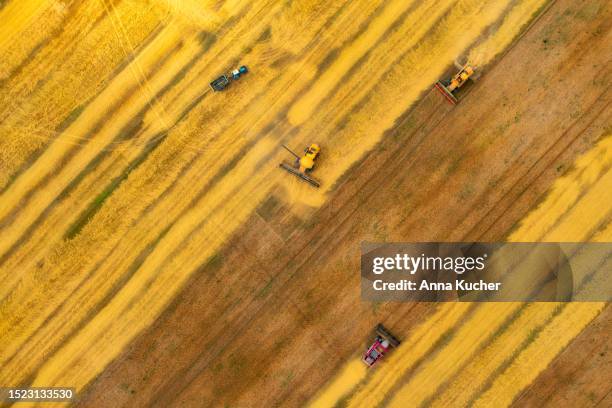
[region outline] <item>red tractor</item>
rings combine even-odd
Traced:
[[[369,348],[362,359],[363,362],[369,367],[373,366],[390,348],[399,346],[400,341],[387,330],[383,325],[379,323],[376,328],[376,337],[374,343]]]

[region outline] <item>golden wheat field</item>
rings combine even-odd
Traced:
[[[430,241],[607,242],[612,240],[612,115],[610,91],[612,43],[612,5],[606,0],[331,0],[0,0],[0,387],[74,387],[78,397],[73,405],[88,407],[180,406],[241,407],[301,406],[326,407],[494,406],[527,405],[527,392],[551,392],[547,373],[605,313],[606,303],[372,304],[359,299],[359,244],[363,241]],[[323,149],[314,175],[322,184],[318,190],[279,169],[279,162],[292,159],[281,145],[298,150],[316,141]],[[464,59],[478,68],[480,78],[466,89],[454,107],[431,88],[452,69],[453,61]],[[373,370],[358,361],[377,321],[385,321],[404,341]],[[567,391],[566,406],[606,404],[612,376],[603,372],[595,387]],[[250,71],[222,92],[212,92],[209,81],[244,64]],[[587,355],[606,359],[595,346]]]

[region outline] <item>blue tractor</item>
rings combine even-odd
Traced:
[[[210,83],[210,85],[213,91],[221,91],[225,89],[229,85],[231,81],[239,79],[241,75],[248,73],[248,68],[244,65],[236,69],[231,72],[231,76],[229,79],[227,75],[222,75]]]

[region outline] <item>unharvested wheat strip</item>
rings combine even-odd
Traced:
[[[508,406],[520,391],[533,381],[541,371],[545,369],[548,365],[566,346],[576,336],[604,309],[606,303],[567,303],[560,314],[538,334],[536,339],[530,344],[510,366],[506,371],[495,380],[491,388],[484,393],[475,403],[474,407]]]
[[[460,368],[471,359],[473,354],[477,352],[489,338],[506,322],[509,317],[522,306],[517,303],[494,303],[488,304],[484,303],[478,305],[476,310],[472,316],[457,328],[457,331],[449,342],[441,347],[438,353],[423,363],[409,380],[392,398],[389,404],[390,407],[404,407],[408,405],[418,405],[432,397],[438,386],[451,379],[458,373]]]
[[[528,338],[531,332],[545,323],[559,304],[553,303],[534,304],[526,305],[525,310],[520,312],[517,318],[506,327],[500,327],[501,333],[496,337],[481,351],[474,354],[466,365],[447,386],[442,386],[440,392],[430,406],[437,407],[446,407],[451,400],[455,406],[467,406],[474,393],[481,387],[485,385],[487,380],[496,372],[513,353],[520,352],[520,347]]]
[[[610,213],[601,210],[612,202],[612,170],[609,169],[600,177],[598,181],[587,190],[580,199],[565,215],[562,222],[558,224],[545,235],[544,240],[549,241],[558,241],[569,240],[578,242],[590,239],[602,226],[610,222]],[[600,214],[600,216],[595,216],[585,217],[585,214]],[[606,238],[611,239],[612,235]]]
[[[581,198],[582,193],[588,190],[596,184],[603,173],[607,172],[612,160],[612,137],[608,136],[601,141],[590,151],[576,160],[575,167],[571,174],[556,181],[551,190],[547,195],[545,200],[537,209],[533,211],[521,222],[520,227],[509,239],[516,241],[536,241],[545,237],[549,240],[579,240],[578,236],[568,235],[562,236],[558,235],[558,227],[555,231],[551,230],[562,216],[570,211]],[[588,223],[598,222],[595,216]],[[583,237],[584,230],[578,234]]]
[[[330,381],[322,391],[309,405],[310,408],[326,408],[331,407],[354,389],[365,377],[367,373],[367,368],[363,362],[358,358],[347,363],[336,377]]]
[[[432,346],[441,339],[457,324],[463,319],[471,306],[466,303],[450,303],[440,305],[437,312],[416,328],[389,357],[385,362],[385,370],[375,371],[364,385],[358,389],[348,402],[348,407],[367,407],[376,406],[381,403],[388,393],[397,383],[405,372],[415,367],[418,361],[427,355],[431,350]]]
[[[299,125],[303,123],[312,113],[312,109],[318,105],[321,100],[342,78],[343,74],[347,72],[382,36],[395,20],[397,16],[410,7],[411,2],[395,0],[386,5],[382,13],[374,18],[366,31],[360,36],[355,41],[342,51],[340,55],[330,68],[325,71],[319,78],[311,90],[294,104],[288,113],[288,117],[292,124]]]
[[[469,62],[477,66],[481,66],[485,65],[493,59],[496,55],[509,46],[519,33],[518,29],[529,22],[534,15],[547,3],[552,0],[520,0],[510,11],[504,18],[502,24],[496,32],[482,43],[470,51],[468,58]]]

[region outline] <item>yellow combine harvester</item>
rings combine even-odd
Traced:
[[[474,77],[475,71],[474,67],[468,64],[463,65],[455,64],[460,71],[450,79],[446,81],[438,81],[435,85],[436,89],[438,89],[448,101],[454,105],[458,103],[458,99],[453,93],[461,87],[470,79],[475,80],[476,78]]]
[[[316,187],[320,187],[320,183],[307,174],[312,171],[315,165],[315,161],[320,153],[320,146],[313,143],[304,150],[304,156],[300,157],[286,146],[282,145],[285,149],[291,153],[296,159],[293,165],[285,162],[281,163],[280,167],[306,181]]]

